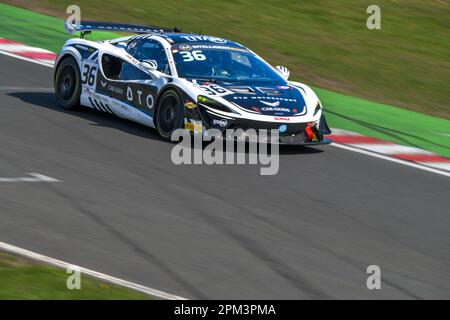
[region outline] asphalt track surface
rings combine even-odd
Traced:
[[[288,299],[333,298],[450,298],[450,178],[330,146],[311,148],[285,147],[281,149],[279,175],[259,176],[259,165],[175,166],[170,159],[172,144],[160,140],[154,130],[92,110],[69,112],[58,109],[52,91],[52,69],[0,55],[0,177],[23,176],[30,172],[37,172],[62,181],[58,183],[0,183],[0,240],[62,260],[187,298]],[[381,290],[368,290],[366,269],[370,264],[381,267]]]

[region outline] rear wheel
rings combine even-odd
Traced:
[[[183,127],[184,121],[184,107],[182,103],[182,100],[178,94],[175,90],[170,89],[161,96],[158,102],[156,113],[155,120],[156,127],[161,137],[165,139],[170,140],[172,134],[175,130]]]
[[[75,59],[71,57],[66,57],[61,63],[57,70],[55,80],[55,92],[57,101],[59,106],[64,109],[69,110],[74,110],[80,106],[81,87],[80,74],[78,64]]]

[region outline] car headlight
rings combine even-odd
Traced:
[[[213,99],[209,98],[201,95],[197,97],[198,104],[200,104],[213,109],[224,112],[232,113],[233,111],[219,102]]]

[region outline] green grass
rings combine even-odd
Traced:
[[[370,31],[365,28],[365,7],[368,1],[297,1],[275,7],[267,1],[260,1],[258,6],[250,7],[255,1],[165,1],[155,0],[151,3],[158,6],[158,10],[150,10],[148,2],[128,0],[123,7],[118,1],[98,2],[77,1],[81,5],[83,18],[149,23],[167,26],[180,26],[186,31],[199,31],[201,26],[203,32],[237,40],[257,51],[274,63],[287,65],[293,72],[292,79],[314,86],[327,111],[327,119],[331,126],[408,145],[420,147],[450,157],[450,121],[441,118],[428,116],[422,113],[434,114],[449,119],[448,86],[450,82],[449,45],[450,31],[449,9],[440,2],[423,3],[418,1],[380,2],[383,16],[382,31]],[[57,52],[69,36],[64,32],[62,19],[6,5],[0,3],[0,36],[20,41]],[[64,16],[69,1],[9,1],[54,14]],[[87,37],[95,40],[115,37],[115,34],[99,32]],[[337,93],[328,89],[367,98],[363,99]],[[404,107],[423,112],[419,113],[398,107]],[[181,15],[175,8],[183,8]],[[379,102],[390,102],[397,107]]]
[[[69,275],[65,271],[54,267],[37,263],[27,259],[6,253],[0,252],[0,300],[23,299],[56,299],[60,300],[65,299],[90,299],[97,300],[150,299],[151,297],[128,289],[107,283],[82,275],[81,278],[81,290],[68,290],[66,282]]]
[[[388,140],[404,145],[414,146],[435,152],[445,156],[450,157],[450,121],[387,105],[371,102],[361,99],[338,94],[317,88],[314,88],[321,99],[322,103],[327,106],[325,111],[327,119],[332,127],[344,129],[360,133],[365,135]]]
[[[64,44],[71,36],[64,31],[64,21],[60,19],[42,14],[37,14],[31,11],[5,5],[0,3],[0,26],[3,28],[0,32],[0,37],[2,37],[18,41],[23,42],[29,45],[47,49],[54,52],[58,52]],[[102,40],[117,37],[116,34],[105,32],[91,34],[88,38],[92,40]],[[77,37],[76,34],[71,37]]]

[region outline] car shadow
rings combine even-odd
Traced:
[[[309,154],[319,154],[324,152],[324,150],[319,147],[304,146],[288,145],[280,145],[279,148],[279,154],[282,155],[288,155]]]
[[[13,92],[11,93],[7,93],[7,95],[18,99],[28,104],[38,107],[49,109],[53,111],[88,120],[93,122],[89,125],[113,128],[135,136],[142,137],[158,141],[164,141],[158,134],[156,130],[135,122],[89,108],[81,108],[78,110],[64,110],[58,106],[53,92]],[[310,154],[315,154],[324,152],[322,149],[308,146],[279,145],[279,155]],[[245,146],[247,155],[249,151],[249,146]],[[178,142],[172,142],[168,141],[167,143],[175,144]],[[204,148],[208,143],[203,143]]]
[[[104,127],[108,127],[123,131],[124,132],[133,135],[159,141],[162,141],[157,132],[153,129],[135,122],[106,113],[89,108],[81,108],[78,110],[64,110],[58,106],[53,92],[13,92],[6,95],[19,99],[24,102],[32,105],[38,107],[49,109],[53,111],[88,120],[92,122],[90,125]]]

